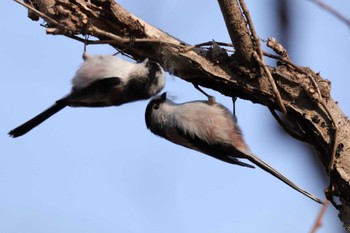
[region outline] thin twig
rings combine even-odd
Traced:
[[[64,35],[67,37],[78,41],[86,44],[86,45],[103,44],[114,44],[116,43],[115,40],[88,40],[75,35]]]
[[[277,88],[276,84],[272,76],[272,75],[269,70],[265,63],[262,61],[261,60],[255,52],[253,55],[256,60],[262,67],[267,76],[268,79],[271,85],[273,93],[274,93],[278,104],[282,113],[286,116],[287,115],[287,111],[285,107],[279,92]]]
[[[122,44],[129,43],[131,42],[130,38],[124,38],[109,32],[107,32],[98,28],[93,26],[90,31],[92,34],[96,34],[104,36],[112,39],[112,41],[109,41],[115,44]],[[185,46],[181,44],[177,44],[170,42],[166,42],[158,39],[146,38],[133,38],[132,41],[132,43],[155,43],[171,45],[176,47],[181,46]]]
[[[334,126],[335,127],[336,127],[334,119],[332,116],[332,115],[326,106],[326,105],[323,99],[319,88],[318,85],[313,77],[304,70],[302,69],[298,66],[293,63],[288,59],[265,52],[264,51],[264,55],[281,61],[291,66],[297,71],[302,74],[306,75],[312,83],[317,92],[318,96],[319,96],[320,102],[323,107],[327,113],[331,120]]]
[[[239,0],[242,10],[245,16],[250,29],[251,35],[253,40],[256,47],[256,52],[258,56],[254,56],[255,54],[252,55],[256,58],[256,59],[266,74],[270,83],[277,102],[279,106],[281,111],[285,116],[287,115],[287,111],[282,99],[279,91],[278,90],[275,82],[270,71],[267,66],[265,62],[263,54],[263,50],[262,50],[259,37],[258,37],[253,24],[249,11],[244,1],[245,0]]]
[[[331,7],[323,2],[319,0],[309,0],[312,2],[318,5],[324,9],[329,12],[342,21],[350,27],[350,19],[348,18],[347,18],[341,14],[335,9]]]
[[[308,73],[293,63],[288,59],[274,55],[264,52],[264,55],[282,61],[291,66],[296,70],[304,75],[309,78],[313,85],[316,90],[319,97],[318,99],[320,104],[321,104],[324,109],[329,117],[333,126],[333,130],[334,130],[333,134],[334,140],[332,149],[332,153],[330,161],[328,168],[328,177],[329,179],[328,190],[331,190],[331,178],[334,167],[336,152],[337,147],[338,143],[338,129],[336,124],[335,119],[330,111],[326,105],[325,101],[321,94],[319,87],[314,78]]]
[[[256,47],[257,47],[256,50],[261,60],[264,61],[263,58],[263,54],[261,46],[259,37],[258,37],[252,20],[249,12],[248,8],[245,3],[244,0],[239,0],[239,2],[245,17],[249,26],[249,27],[253,41]]]
[[[326,212],[327,208],[329,204],[329,201],[326,199],[324,202],[324,203],[316,220],[314,224],[312,229],[311,229],[310,233],[316,233],[318,229],[319,228],[320,228],[322,224],[322,220]]]
[[[258,37],[253,24],[247,7],[244,0],[239,0],[241,7],[246,18],[254,41],[257,48],[257,52],[259,56],[255,56],[257,61],[261,64],[263,68],[267,75],[272,87],[272,89],[275,94],[277,99],[277,103],[278,103],[285,117],[287,112],[283,103],[279,92],[273,79],[269,69],[268,69],[264,60],[263,51],[261,48],[259,37]],[[320,103],[330,118],[333,125],[334,133],[334,142],[333,146],[332,155],[328,169],[329,174],[328,175],[329,179],[329,183],[328,188],[329,190],[331,183],[331,175],[334,168],[336,150],[338,142],[337,127],[333,116],[329,110],[321,94],[321,92],[314,78],[309,74],[305,71],[299,67],[295,65],[287,59],[282,60],[288,60],[288,64],[292,64],[292,65],[297,71],[302,73],[306,75],[312,83],[316,90],[319,97],[318,99]],[[328,7],[331,12],[339,17],[338,12],[334,11],[332,8]],[[320,0],[314,0],[315,3],[321,4]],[[324,4],[320,6],[326,6]]]
[[[305,135],[301,135],[301,134],[291,129],[282,121],[273,108],[269,107],[268,108],[272,115],[278,123],[283,129],[285,131],[290,135],[298,140],[302,141],[303,142],[307,142]]]

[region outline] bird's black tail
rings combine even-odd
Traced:
[[[262,169],[267,172],[274,176],[292,188],[308,197],[317,202],[321,204],[323,204],[322,200],[321,200],[308,192],[302,189],[287,178],[273,168],[262,160],[260,159],[256,156],[252,154],[251,154],[246,158],[250,161],[255,164]]]
[[[66,107],[66,104],[60,103],[56,103],[44,111],[26,122],[12,130],[8,133],[9,135],[10,136],[15,138],[21,136],[25,134],[37,126],[56,113]]]

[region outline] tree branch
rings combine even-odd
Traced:
[[[232,42],[236,50],[235,55],[237,60],[240,64],[248,67],[252,67],[254,49],[254,45],[251,39],[249,30],[246,25],[246,22],[243,16],[239,5],[236,0],[218,0],[219,5],[229,34]]]

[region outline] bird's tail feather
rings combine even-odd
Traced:
[[[304,190],[291,181],[273,168],[255,155],[251,154],[247,159],[265,171],[269,173],[277,178],[292,188],[308,197],[317,202],[323,204],[322,200],[321,200],[308,192]]]
[[[25,134],[37,126],[56,113],[66,107],[66,104],[60,103],[56,103],[44,111],[26,122],[12,130],[8,133],[9,135],[10,136],[15,138],[21,136]]]

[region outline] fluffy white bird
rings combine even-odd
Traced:
[[[319,203],[323,203],[320,199],[302,189],[251,152],[244,140],[240,129],[234,117],[228,109],[221,105],[212,101],[196,101],[177,104],[166,98],[166,93],[152,99],[149,103],[146,109],[145,118],[147,128],[155,134],[177,144],[203,153],[225,162],[251,168],[255,167],[251,165],[243,162],[238,159],[246,159],[277,178],[299,192]]]
[[[132,63],[111,55],[91,55],[93,56],[84,55],[84,61],[76,73],[72,80],[72,89],[70,93],[64,97],[56,101],[52,106],[28,121],[9,132],[9,136],[18,137],[23,135],[62,109],[67,106],[74,107],[95,107],[118,106],[127,103],[152,97],[161,91],[165,84],[165,77],[163,69],[158,63],[152,62],[147,59],[142,63]]]

